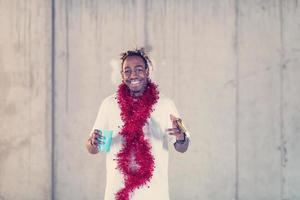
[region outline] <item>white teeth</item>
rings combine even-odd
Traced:
[[[136,80],[130,82],[133,84],[137,84],[141,82],[140,81]]]

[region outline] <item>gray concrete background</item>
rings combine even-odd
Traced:
[[[155,62],[152,78],[157,81],[162,92],[173,99],[192,135],[192,143],[188,152],[183,154],[170,150],[170,194],[172,200],[186,199],[197,200],[300,200],[300,133],[300,3],[296,0],[228,0],[224,1],[186,0],[129,0],[59,0],[45,1],[0,0],[0,136],[0,200],[83,199],[103,199],[105,180],[105,155],[89,155],[85,149],[84,143],[93,125],[99,105],[104,98],[116,90],[116,85],[111,82],[112,67],[120,52],[138,46],[152,46],[151,56]]]

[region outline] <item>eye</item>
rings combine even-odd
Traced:
[[[130,73],[132,71],[130,70],[124,70],[124,73]]]
[[[143,72],[145,70],[143,69],[145,68],[140,67],[136,68],[136,71],[139,72]]]
[[[125,76],[129,76],[131,74],[131,70],[124,70],[123,72]]]

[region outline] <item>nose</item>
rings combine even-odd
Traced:
[[[131,74],[131,78],[134,78],[138,76],[138,74],[137,70],[132,70]]]

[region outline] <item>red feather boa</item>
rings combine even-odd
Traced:
[[[130,193],[148,183],[152,177],[154,169],[154,158],[151,153],[151,145],[144,135],[143,128],[153,109],[153,106],[157,101],[159,97],[159,93],[156,85],[149,80],[149,81],[143,94],[137,98],[132,97],[129,89],[124,83],[120,84],[117,95],[118,102],[121,110],[121,118],[124,124],[119,134],[124,138],[122,148],[117,155],[117,167],[123,175],[124,179],[124,188],[120,189],[115,195],[117,200],[129,200]]]

